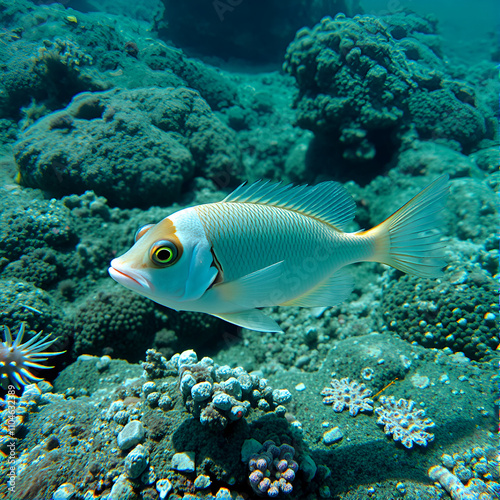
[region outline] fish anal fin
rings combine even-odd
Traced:
[[[221,314],[213,314],[213,315],[230,323],[252,330],[264,332],[284,332],[273,319],[267,316],[261,311],[257,309],[250,309],[237,312]]]
[[[352,276],[346,271],[341,269],[308,292],[278,305],[285,306],[314,307],[324,307],[333,306],[342,302],[349,296],[353,289],[354,283]]]

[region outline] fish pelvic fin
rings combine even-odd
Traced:
[[[448,175],[443,175],[434,181],[383,222],[372,229],[363,233],[365,236],[374,238],[374,254],[368,260],[383,263],[409,274],[426,278],[432,278],[442,275],[442,269],[447,265],[442,255],[445,242],[441,241],[441,233],[440,228],[443,224],[442,211],[446,203],[449,188]]]
[[[214,314],[212,315],[231,323],[252,330],[263,332],[279,332],[283,333],[283,331],[273,319],[267,316],[261,311],[257,309],[250,309],[237,312],[221,314]]]

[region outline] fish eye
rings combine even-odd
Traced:
[[[159,266],[164,267],[172,265],[176,260],[178,256],[178,251],[176,246],[171,241],[167,240],[162,240],[155,243],[151,248],[150,253],[150,257],[153,263]]]
[[[141,226],[136,232],[134,237],[134,241],[136,242],[150,229],[155,225],[153,224],[148,224]]]

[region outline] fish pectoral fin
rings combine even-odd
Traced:
[[[212,314],[215,316],[235,325],[262,332],[283,332],[283,331],[276,322],[261,311],[257,309],[250,309],[232,313],[220,314]]]
[[[354,281],[351,275],[346,271],[341,269],[308,292],[286,302],[278,305],[285,306],[314,307],[324,307],[333,306],[342,302],[350,295],[354,287]]]
[[[225,283],[224,282],[213,286],[213,290],[222,301],[240,305],[245,309],[259,307],[272,306],[276,304],[277,300],[273,300],[273,296],[279,293],[279,289],[278,284],[284,268],[284,261],[281,261],[246,275],[236,280]]]

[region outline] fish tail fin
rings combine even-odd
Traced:
[[[449,188],[448,175],[443,175],[434,181],[383,222],[364,234],[375,238],[375,252],[369,260],[383,263],[409,274],[427,278],[440,276],[446,263],[443,257],[443,251],[444,243],[441,239],[440,227],[443,223],[441,213],[445,205]]]

